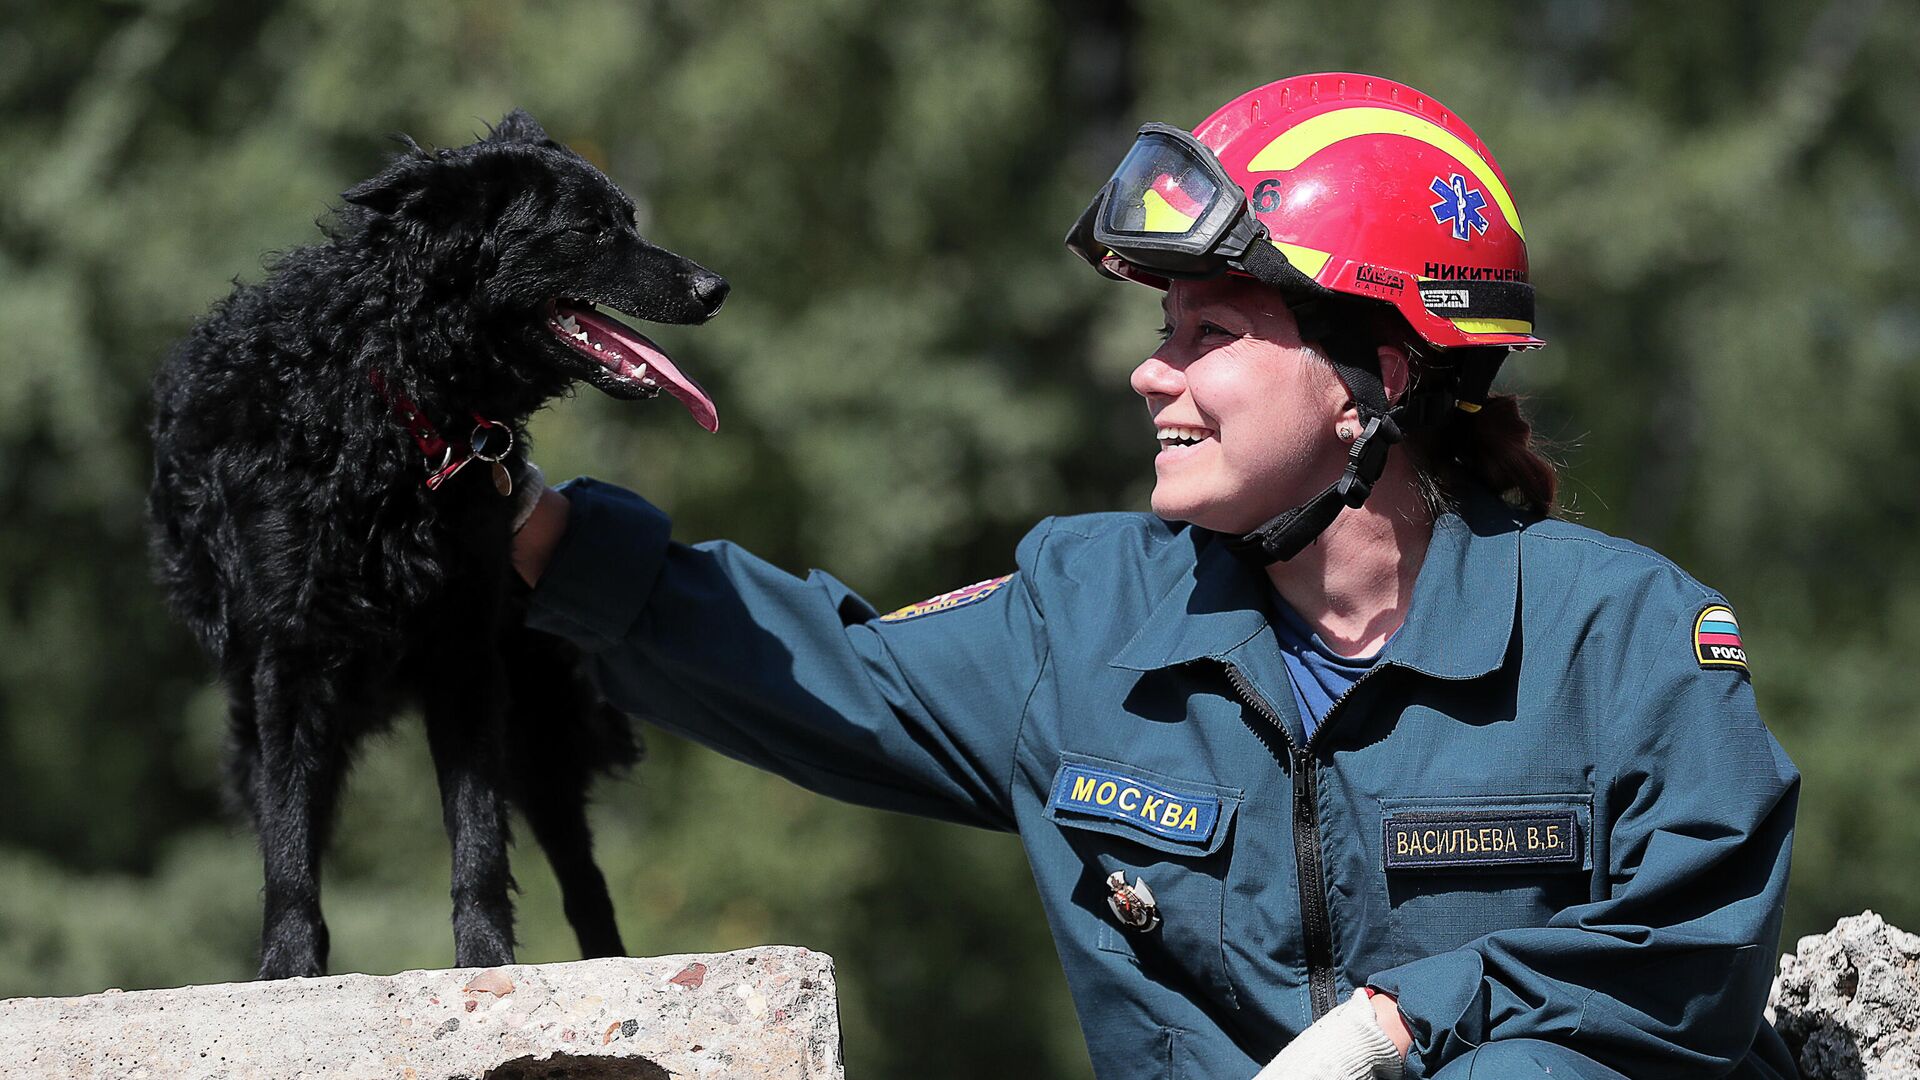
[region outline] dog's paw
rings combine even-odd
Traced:
[[[504,924],[483,917],[464,920],[456,917],[455,934],[456,957],[454,966],[460,968],[511,966],[515,961],[510,912],[505,915]]]
[[[287,915],[270,924],[263,936],[260,966],[256,977],[262,980],[321,976],[325,974],[329,935],[324,922]]]
[[[324,964],[310,952],[303,956],[285,952],[278,953],[270,952],[263,956],[256,978],[260,980],[274,980],[301,977],[319,977],[325,974]]]

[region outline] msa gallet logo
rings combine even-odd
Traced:
[[[1404,290],[1406,283],[1405,275],[1389,269],[1363,264],[1358,269],[1356,275],[1357,283],[1395,291]]]
[[[1431,310],[1464,309],[1470,306],[1467,289],[1447,288],[1443,289],[1422,289],[1422,296],[1425,306]]]

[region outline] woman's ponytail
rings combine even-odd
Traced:
[[[1535,517],[1549,516],[1557,510],[1558,472],[1537,438],[1517,396],[1510,394],[1491,394],[1477,413],[1457,412],[1435,428],[1412,435],[1409,444],[1421,472],[1437,484],[1450,500],[1458,501],[1462,482],[1475,483],[1497,494],[1512,507]]]

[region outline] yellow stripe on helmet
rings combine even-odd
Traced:
[[[1183,234],[1190,230],[1196,220],[1195,216],[1188,215],[1175,208],[1157,191],[1148,188],[1143,197],[1143,220],[1142,231],[1153,233]]]
[[[1533,325],[1530,321],[1511,319],[1485,319],[1458,318],[1449,320],[1461,333],[1474,334],[1515,334],[1532,335]]]
[[[1360,135],[1381,134],[1399,135],[1431,145],[1461,162],[1488,190],[1517,235],[1526,239],[1511,196],[1490,164],[1467,143],[1434,121],[1401,111],[1371,106],[1354,106],[1314,116],[1285,131],[1254,156],[1248,165],[1249,171],[1290,171],[1331,145]]]

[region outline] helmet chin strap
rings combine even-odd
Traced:
[[[1241,261],[1246,273],[1289,294],[1302,341],[1316,341],[1352,395],[1363,428],[1352,444],[1342,476],[1304,504],[1285,511],[1243,536],[1227,538],[1227,546],[1239,558],[1260,568],[1291,559],[1321,535],[1344,508],[1362,506],[1382,474],[1390,446],[1403,441],[1406,433],[1427,427],[1447,415],[1457,399],[1445,388],[1409,392],[1398,407],[1388,401],[1373,341],[1328,309],[1335,294],[1307,278],[1263,239],[1256,242]]]

